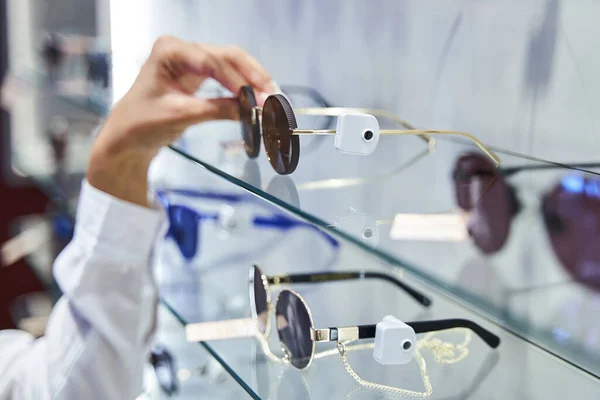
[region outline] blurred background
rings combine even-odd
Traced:
[[[600,58],[598,51],[600,0],[563,1],[559,0],[503,1],[466,0],[427,2],[416,0],[330,1],[141,0],[0,0],[0,70],[1,74],[0,145],[1,164],[0,189],[0,329],[20,327],[41,336],[50,307],[59,294],[51,275],[52,260],[71,238],[79,184],[84,177],[90,145],[110,106],[128,90],[158,36],[171,35],[190,41],[239,45],[257,58],[278,83],[314,87],[331,105],[376,108],[390,111],[419,127],[467,131],[517,164],[534,159],[566,164],[599,162]],[[564,357],[598,377],[600,361],[581,356],[587,352],[597,355],[600,347],[599,298],[596,288],[565,289],[550,300],[543,296],[522,313],[533,326],[541,304],[552,304],[548,337],[559,349],[573,337],[586,346]],[[401,209],[384,200],[371,207],[374,192],[385,196],[411,187],[414,195],[402,205],[407,211],[415,204],[436,208],[435,201],[452,190],[436,181],[432,169],[448,175],[454,152],[445,159],[442,150],[438,161],[407,179],[373,192],[302,198],[303,206],[330,223],[345,210],[363,209],[380,218],[390,218]],[[488,268],[489,258],[478,253],[473,268],[449,269],[442,272],[478,293],[489,294],[492,302],[504,302],[526,274],[557,261],[533,261],[521,252],[499,262],[525,273],[481,273],[481,265]],[[227,172],[243,170],[238,159],[228,157],[227,145],[239,140],[239,125],[232,122],[221,122],[190,129],[177,146]],[[394,141],[366,164],[315,154],[294,177],[305,181],[334,176],[367,170],[379,172],[414,153],[414,148]],[[196,360],[207,360],[200,371],[207,379],[197,384],[218,398],[235,398],[244,392],[235,384],[214,386],[215,380],[233,381],[201,347],[180,347],[180,326],[166,310],[159,337]],[[151,179],[155,187],[175,187],[202,180],[212,191],[229,187],[223,182],[198,174],[171,155],[161,154],[154,164]],[[456,257],[455,248],[413,246],[405,246],[399,254],[436,270],[439,263]],[[314,265],[328,265],[328,248],[312,237],[301,241],[315,250],[309,255],[296,254]],[[520,185],[535,192],[547,188],[557,175],[542,182],[528,176]],[[254,175],[244,169],[243,180],[252,183],[252,177],[267,182],[264,162]],[[519,243],[535,249],[544,247],[527,239],[528,231],[520,230]],[[208,252],[203,255],[206,265],[222,262],[222,254]],[[183,304],[198,292],[173,295]],[[294,105],[318,106],[300,95]],[[319,125],[322,121],[301,118],[300,123]],[[210,82],[203,93],[222,90]],[[318,149],[322,142],[315,140],[304,149]],[[148,388],[158,388],[150,371]],[[196,369],[185,370],[181,376],[189,379]],[[549,285],[561,282],[560,277],[544,280]],[[435,193],[424,200],[416,197],[425,193]],[[600,207],[590,219],[600,218]],[[598,235],[587,246],[595,248]],[[242,239],[234,247],[243,249]]]

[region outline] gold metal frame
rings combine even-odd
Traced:
[[[416,129],[411,129],[409,130],[380,130],[380,135],[422,135],[426,134],[431,135],[449,135],[465,137],[471,141],[493,161],[496,166],[499,166],[501,161],[498,156],[474,136],[466,132],[450,130],[438,130]],[[336,129],[320,130],[294,129],[292,132],[293,135],[307,135],[311,134],[318,135],[327,135],[336,134]]]
[[[466,132],[451,130],[417,129],[406,121],[389,112],[382,110],[363,108],[331,107],[325,107],[321,108],[303,108],[293,109],[294,113],[303,115],[334,116],[339,116],[350,112],[361,113],[388,118],[407,128],[403,130],[380,130],[380,135],[416,135],[425,140],[429,145],[431,150],[434,148],[435,140],[427,135],[446,135],[461,136],[470,140],[493,161],[496,166],[499,166],[501,161],[499,157],[479,140],[474,136]],[[322,129],[318,130],[304,129],[294,129],[291,135],[327,135],[336,134],[336,129]],[[262,107],[255,107],[253,118],[253,124],[262,112]]]
[[[310,333],[311,335],[311,339],[316,342],[325,342],[338,341],[336,342],[354,341],[359,339],[359,334],[358,327],[354,326],[354,327],[337,327],[337,338],[332,337],[330,328],[316,329],[312,328]]]
[[[350,112],[368,114],[378,117],[390,119],[408,130],[416,130],[416,128],[408,122],[390,112],[384,110],[365,108],[341,107],[316,107],[312,108],[293,108],[294,113],[300,115],[323,116],[339,116]],[[435,140],[426,134],[417,134],[417,136],[429,144],[430,150],[433,150],[435,146]],[[258,116],[262,114],[263,108],[258,106],[253,108],[252,119],[253,124],[257,122]]]

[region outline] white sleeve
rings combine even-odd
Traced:
[[[160,212],[119,200],[96,189],[84,181],[78,208],[75,233],[72,241],[58,257],[54,265],[55,277],[64,294],[53,310],[44,337],[37,340],[20,331],[0,331],[0,400],[25,400],[134,399],[142,390],[142,374],[154,330],[157,306],[157,292],[151,269],[150,257],[162,220]]]

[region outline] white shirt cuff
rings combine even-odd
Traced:
[[[127,258],[132,257],[137,261],[144,255],[149,255],[157,237],[163,218],[163,213],[157,210],[144,207],[128,202],[119,199],[95,188],[85,180],[82,186],[77,213],[75,237],[82,233],[89,238],[93,238],[104,248],[113,249]]]

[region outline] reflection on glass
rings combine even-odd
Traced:
[[[566,271],[576,280],[582,284],[595,290],[600,290],[600,247],[596,244],[600,242],[600,178],[593,175],[571,174],[565,176],[542,196],[540,210],[552,249]],[[475,245],[485,254],[493,254],[503,248],[509,235],[512,221],[523,208],[514,187],[507,181],[507,177],[523,170],[538,169],[524,167],[505,169],[498,169],[480,154],[471,153],[462,156],[457,160],[453,175],[457,205],[468,214],[468,231]]]
[[[166,211],[169,219],[169,227],[166,237],[175,241],[182,255],[186,261],[192,260],[198,253],[201,241],[200,233],[202,223],[208,221],[217,222],[220,227],[229,232],[240,231],[252,228],[260,228],[284,231],[301,227],[314,230],[336,249],[339,245],[337,240],[311,224],[291,218],[284,214],[271,209],[272,214],[267,216],[253,215],[248,215],[237,208],[240,204],[254,204],[257,208],[261,203],[257,203],[253,196],[227,193],[207,192],[183,189],[158,190],[156,196]],[[171,195],[177,195],[187,199],[200,199],[218,202],[223,205],[220,212],[203,212],[183,204],[178,204],[171,199]]]
[[[266,192],[300,209],[299,192],[306,192],[318,190],[331,190],[362,185],[375,184],[384,181],[397,175],[415,164],[426,156],[432,153],[428,150],[424,150],[404,162],[388,171],[367,177],[345,178],[328,179],[316,181],[305,182],[297,185],[289,176],[283,175],[277,175],[272,178],[266,188]]]

